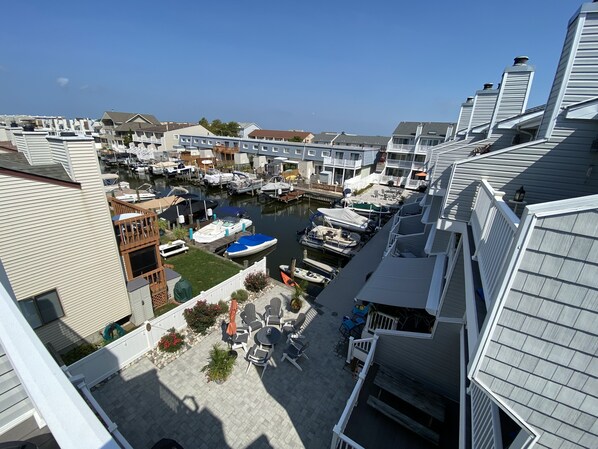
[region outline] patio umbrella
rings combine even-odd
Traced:
[[[233,299],[231,302],[229,312],[229,323],[226,331],[228,335],[232,337],[236,332],[237,330],[237,326],[235,321],[236,315],[238,309],[238,305],[237,300]]]

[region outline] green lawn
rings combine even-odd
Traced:
[[[174,266],[174,271],[178,272],[182,277],[190,282],[193,288],[193,292],[194,296],[198,295],[201,291],[205,291],[238,273],[242,268],[233,262],[228,261],[201,250],[190,247],[189,251],[185,254],[170,257],[164,262]]]

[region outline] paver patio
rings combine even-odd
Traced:
[[[251,366],[246,374],[247,363],[242,349],[238,349],[239,356],[232,376],[223,384],[208,383],[201,369],[207,363],[208,353],[213,344],[222,341],[222,333],[216,330],[164,368],[158,370],[145,356],[93,391],[95,397],[129,442],[135,449],[148,448],[162,438],[176,439],[185,449],[282,448],[324,448],[330,445],[333,426],[338,420],[355,383],[350,372],[344,368],[344,358],[338,355],[336,350],[340,335],[338,331],[341,317],[333,316],[324,308],[315,309],[306,302],[302,310],[308,315],[303,333],[310,345],[306,353],[310,359],[300,358],[301,371],[286,361],[280,362],[285,344],[284,340],[276,345],[274,356],[275,367],[269,366],[261,380],[262,367]],[[287,305],[292,291],[276,283],[266,294],[255,300],[256,310],[262,313],[271,298],[279,295]],[[297,315],[285,310],[285,319],[290,319]],[[237,314],[237,324],[242,322]]]

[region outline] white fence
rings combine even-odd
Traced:
[[[160,316],[80,360],[69,366],[68,370],[71,375],[84,375],[86,384],[90,388],[123,368],[154,348],[162,336],[171,328],[179,330],[186,327],[186,322],[183,315],[184,310],[193,307],[199,300],[204,300],[210,303],[217,303],[221,300],[229,300],[232,292],[244,287],[244,281],[247,275],[254,272],[266,272],[266,259],[264,258],[232,277],[204,292],[187,302]]]

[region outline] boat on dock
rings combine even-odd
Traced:
[[[334,277],[339,271],[338,269],[327,264],[310,258],[304,257],[303,259],[303,263],[311,267],[320,271],[330,277]]]
[[[258,253],[276,245],[278,239],[262,234],[254,234],[256,235],[244,236],[242,237],[234,243],[225,251],[225,255],[230,258],[234,258],[252,255]]]
[[[316,284],[324,284],[328,283],[331,279],[325,276],[299,267],[295,267],[294,273],[293,277],[304,280]],[[279,267],[282,273],[286,274],[290,276],[291,272],[289,265],[280,265]]]
[[[352,256],[361,240],[359,234],[350,232],[336,228],[321,225],[317,225],[305,232],[300,238],[300,243],[306,246],[338,254],[344,256]]]
[[[128,182],[124,181],[120,181],[119,175],[114,173],[106,173],[102,175],[102,180],[105,192],[108,193],[118,189],[128,189],[130,186]]]
[[[260,191],[261,193],[271,195],[281,195],[292,190],[293,186],[288,182],[286,182],[282,176],[274,176],[264,185],[262,187]]]
[[[386,216],[391,214],[392,212],[391,208],[378,204],[366,202],[350,201],[345,200],[344,207],[341,203],[340,207],[349,209],[359,214],[367,217],[371,217]]]
[[[211,186],[215,186],[226,185],[233,181],[234,175],[233,173],[224,173],[212,168],[213,169],[209,169],[203,177],[203,181],[204,185]]]
[[[259,191],[263,185],[263,181],[247,174],[242,172],[233,172],[233,180],[229,182],[228,187],[228,193],[231,195],[247,193],[251,193]]]
[[[208,225],[201,228],[193,234],[194,241],[201,244],[206,243],[210,243],[221,238],[231,236],[238,233],[243,232],[254,223],[248,218],[230,217],[224,217],[222,218],[218,218]]]
[[[145,183],[135,189],[127,188],[118,188],[108,193],[108,195],[113,197],[121,201],[129,203],[134,203],[146,201],[151,200],[156,198],[156,194],[151,184]]]
[[[327,222],[334,227],[340,227],[347,230],[358,232],[364,232],[371,231],[375,224],[369,219],[348,208],[318,208],[316,214],[314,214],[314,218],[320,216]]]
[[[194,194],[180,194],[175,196],[177,202],[169,207],[158,215],[161,219],[166,220],[171,223],[178,223],[187,222],[190,215],[193,221],[198,220],[205,220],[210,216],[210,212],[218,206],[218,202],[214,200],[203,198]]]

